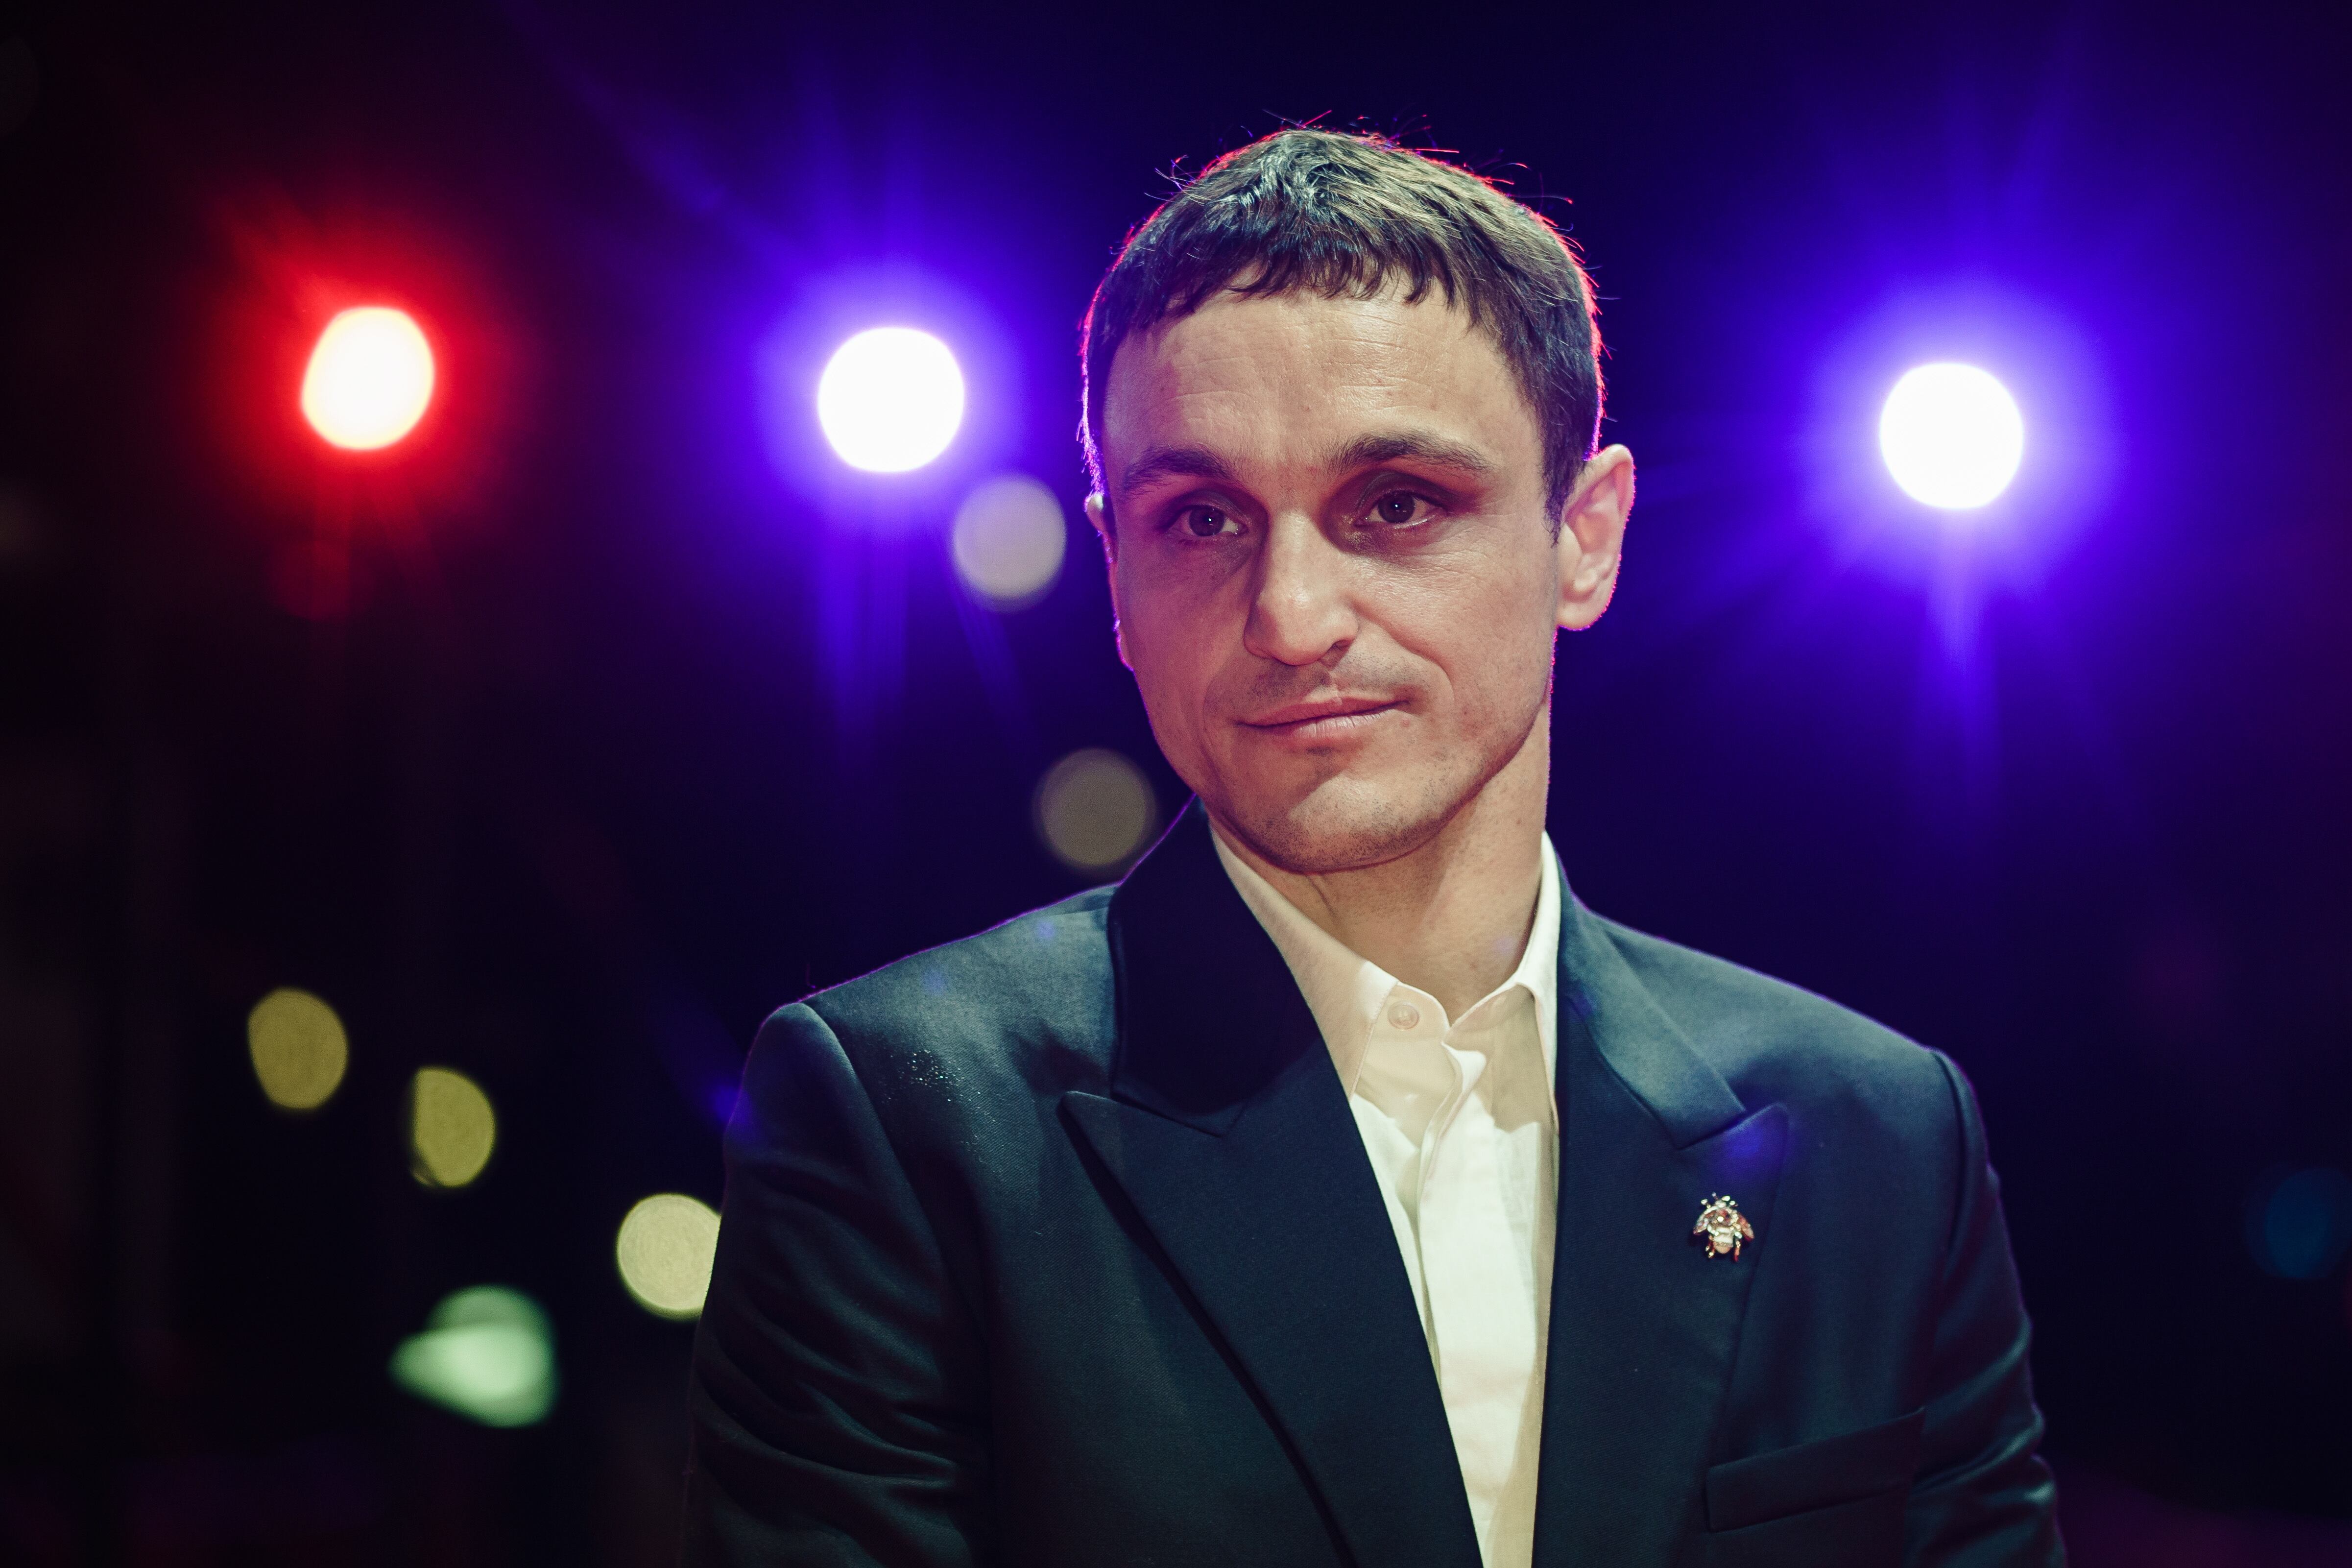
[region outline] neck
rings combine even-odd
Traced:
[[[1549,703],[1517,753],[1431,837],[1407,853],[1379,864],[1339,872],[1300,875],[1270,863],[1237,835],[1219,827],[1223,842],[1319,927],[1350,949],[1404,983],[1433,995],[1455,1018],[1508,978],[1522,957],[1538,900],[1549,765]]]

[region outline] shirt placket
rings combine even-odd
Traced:
[[[1501,1151],[1491,1114],[1468,1124],[1480,1089],[1499,1068],[1493,1054],[1496,1004],[1489,998],[1432,1042],[1451,1062],[1456,1088],[1432,1120],[1421,1163],[1421,1218],[1416,1229],[1436,1344],[1438,1373],[1483,1550],[1493,1521],[1493,1506],[1513,1468],[1526,1376],[1534,1353],[1532,1317],[1520,1288],[1514,1240],[1502,1191]]]

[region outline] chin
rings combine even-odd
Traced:
[[[1341,776],[1325,781],[1302,796],[1286,799],[1233,797],[1214,803],[1218,816],[1260,856],[1294,875],[1310,876],[1360,869],[1398,858],[1425,845],[1442,830],[1461,803],[1442,789],[1400,790]]]

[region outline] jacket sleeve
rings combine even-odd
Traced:
[[[1963,1074],[1939,1053],[1958,1121],[1958,1198],[1933,1324],[1921,1457],[1906,1518],[1906,1561],[1921,1568],[2057,1568],[2065,1561],[2056,1525],[2054,1483],[2036,1451],[2044,1423],[2033,1402],[2028,1362],[2030,1334],[1977,1103]]]
[[[755,1042],[726,1140],[727,1184],[714,1270],[694,1348],[689,1399],[692,1436],[682,1556],[687,1568],[870,1564],[947,1568],[990,1557],[982,1356],[972,1317],[948,1275],[935,1236],[866,1090],[833,1030],[811,1007],[795,1005],[771,1017]]]

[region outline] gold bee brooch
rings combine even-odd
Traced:
[[[1740,1214],[1735,1201],[1727,1194],[1706,1198],[1691,1233],[1694,1237],[1704,1237],[1706,1255],[1708,1258],[1727,1255],[1736,1259],[1739,1257],[1743,1243],[1755,1241],[1756,1234],[1748,1219]]]

